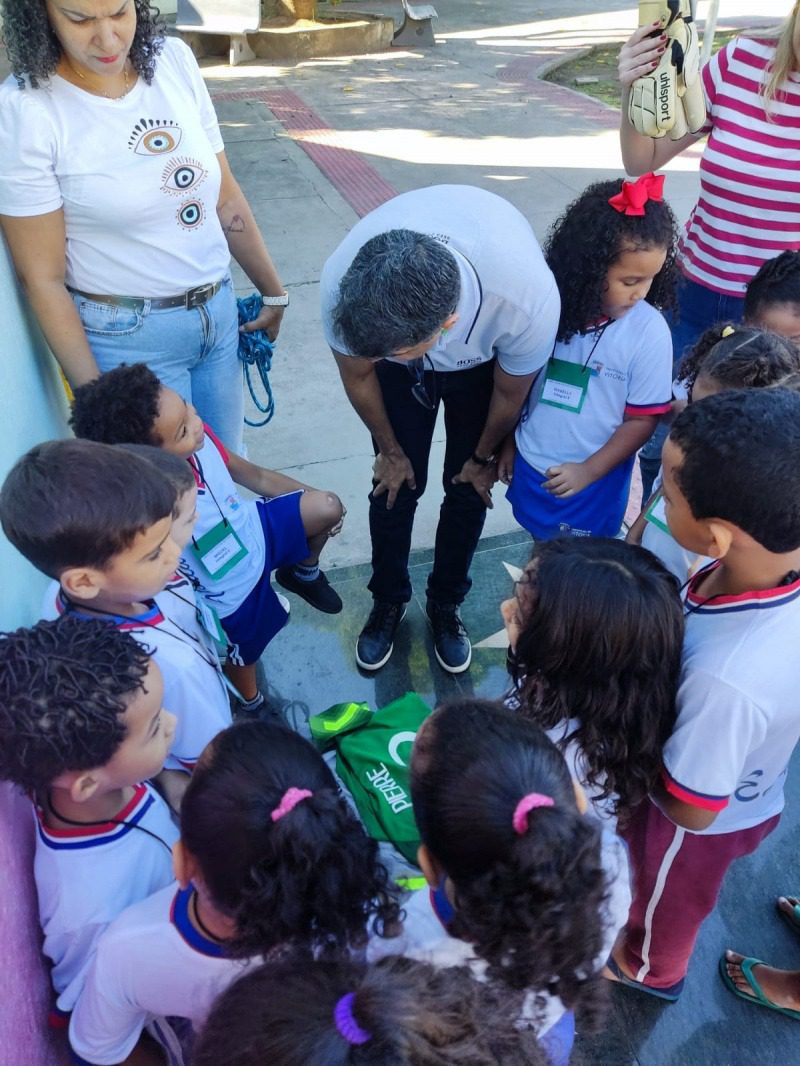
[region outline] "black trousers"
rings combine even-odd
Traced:
[[[429,457],[439,403],[444,403],[446,445],[443,478],[444,494],[436,536],[433,568],[428,579],[427,596],[437,603],[461,604],[471,587],[469,569],[485,520],[486,507],[472,485],[450,483],[476,448],[486,420],[493,389],[494,361],[468,369],[450,372],[424,371],[424,385],[436,408],[429,411],[413,397],[412,388],[418,377],[408,365],[386,362],[375,364],[387,414],[396,438],[414,468],[416,490],[402,486],[391,510],[386,509],[386,492],[376,498],[371,491],[369,516],[372,547],[372,576],[368,588],[376,599],[397,604],[410,601],[411,591],[408,563],[415,510],[427,483]]]

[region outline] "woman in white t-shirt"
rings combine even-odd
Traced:
[[[45,336],[71,385],[80,385],[121,362],[145,361],[169,385],[192,402],[233,448],[241,438],[243,401],[238,349],[238,315],[229,269],[232,254],[266,299],[261,313],[246,329],[265,329],[274,339],[288,300],[244,195],[231,173],[211,100],[189,49],[176,38],[167,38],[147,0],[73,0],[63,6],[52,0],[0,0],[3,33],[13,73],[0,87],[0,221],[20,280]]]

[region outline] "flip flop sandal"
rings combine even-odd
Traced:
[[[776,900],[776,909],[779,915],[796,933],[800,933],[800,903],[794,904],[790,911],[783,910]],[[793,894],[791,898],[797,899],[798,897]],[[788,900],[791,897],[783,896],[783,898]]]
[[[725,955],[720,958],[719,972],[725,986],[737,997],[752,1004],[763,1006],[771,1010],[800,1021],[800,1010],[781,1007],[769,1000],[763,992],[752,969],[758,965],[767,965],[755,957],[744,957],[739,965],[748,985],[756,995],[751,995],[738,988],[728,973],[727,968],[728,961]]]
[[[684,987],[684,978],[670,986],[660,988],[648,986],[631,978],[626,974],[621,969],[611,955],[605,963],[608,968],[622,985],[668,1002],[676,1002]]]

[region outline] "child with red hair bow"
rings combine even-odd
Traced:
[[[560,535],[614,536],[619,531],[626,508],[635,454],[652,433],[659,417],[671,409],[672,348],[669,330],[659,310],[674,307],[676,224],[671,210],[663,199],[663,177],[650,173],[633,182],[616,180],[590,185],[554,224],[545,247],[545,256],[558,284],[562,305],[556,343],[551,358],[536,380],[514,436],[506,440],[498,466],[517,520],[538,540]]]

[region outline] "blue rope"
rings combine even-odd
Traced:
[[[252,421],[245,416],[245,424],[252,427],[260,427],[266,425],[273,417],[275,410],[275,402],[268,375],[272,364],[272,356],[275,342],[271,343],[264,329],[252,332],[239,334],[238,355],[244,366],[244,373],[250,395],[255,406],[265,417],[259,421]],[[261,297],[257,292],[248,297],[237,300],[239,322],[240,326],[257,318],[263,307]],[[263,402],[257,397],[252,375],[253,366],[257,371],[259,379],[267,400]]]

